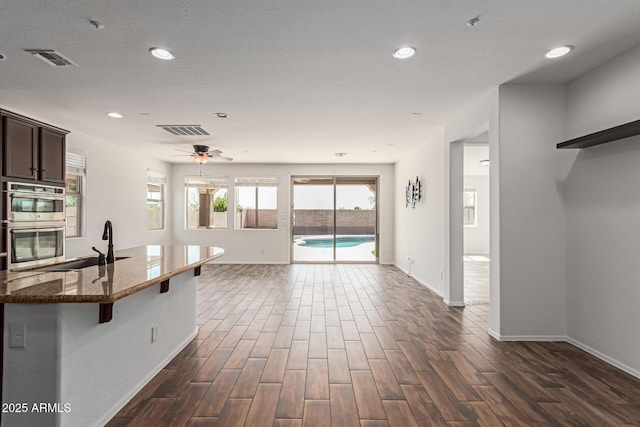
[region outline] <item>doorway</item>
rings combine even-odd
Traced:
[[[489,245],[490,235],[489,231],[490,221],[489,172],[489,157],[488,134],[484,133],[470,141],[465,141],[463,148],[464,152],[463,203],[463,239],[464,288],[463,293],[465,306],[475,305],[488,306],[489,302],[489,270],[490,254]]]
[[[378,263],[378,227],[377,202],[378,176],[354,177],[326,176],[293,176],[292,180],[291,243],[291,258],[293,263]]]

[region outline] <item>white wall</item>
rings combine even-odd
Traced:
[[[171,209],[165,209],[165,230],[147,231],[146,196],[147,168],[166,174],[168,181],[171,173],[171,164],[150,158],[147,153],[123,144],[107,141],[71,130],[67,137],[67,148],[85,154],[87,164],[84,235],[79,238],[67,238],[66,254],[67,258],[96,254],[90,248],[94,246],[105,253],[107,249],[107,242],[101,240],[104,223],[107,219],[112,220],[114,235],[114,246],[116,250],[148,244],[171,244]],[[172,206],[171,193],[167,191],[166,207]]]
[[[638,75],[640,64],[640,46],[591,71],[567,85],[567,138],[574,138],[640,119],[640,104],[638,100],[638,94],[640,90]]]
[[[566,333],[565,238],[564,182],[576,153],[557,150],[555,145],[563,140],[565,121],[564,108],[565,94],[563,85],[508,85],[499,87],[499,157],[491,153],[492,169],[497,160],[499,170],[500,250],[500,280],[501,316],[500,331],[490,331],[504,339],[563,339]]]
[[[476,226],[472,226],[464,227],[464,253],[483,254],[489,255],[489,231],[490,209],[489,176],[484,176],[464,175],[464,188],[476,188]]]
[[[389,164],[361,165],[341,164],[337,165],[249,164],[226,164],[211,162],[203,166],[203,175],[216,176],[227,176],[229,184],[229,193],[228,206],[235,206],[235,197],[233,183],[235,177],[250,176],[277,176],[279,180],[278,193],[278,206],[279,224],[277,230],[234,230],[232,218],[233,210],[229,208],[228,229],[185,230],[185,206],[184,177],[189,176],[198,176],[201,168],[196,164],[175,164],[172,169],[171,186],[173,204],[172,211],[174,222],[172,240],[173,244],[211,245],[221,247],[225,250],[225,256],[218,262],[225,263],[289,263],[291,243],[290,227],[291,187],[291,175],[302,175],[379,176],[378,208],[380,249],[380,264],[393,263],[394,235],[394,210],[393,206],[394,182],[394,166]]]
[[[406,156],[395,164],[395,199],[393,203],[395,210],[395,265],[406,272],[410,268],[406,258],[408,256],[415,258],[415,263],[411,267],[412,276],[442,296],[444,292],[442,274],[444,267],[444,232],[443,234],[445,205],[444,188],[444,148],[443,133],[440,131],[424,139],[424,143],[411,152],[407,152]],[[409,180],[414,180],[418,176],[423,186],[422,200],[416,204],[415,208],[405,207],[405,190]]]
[[[638,304],[640,297],[637,268],[640,243],[640,198],[638,192],[640,177],[640,136],[581,150],[567,179],[566,237],[567,241],[567,335],[576,343],[640,377],[640,343],[637,332],[640,319]],[[640,48],[636,48],[579,78],[567,86],[567,121],[568,137],[576,137],[631,121],[640,120]]]

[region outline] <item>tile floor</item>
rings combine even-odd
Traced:
[[[609,426],[640,425],[640,381],[567,343],[497,342],[488,336],[486,306],[447,307],[442,299],[393,266],[365,265],[297,265],[217,265],[204,267],[200,278],[198,312],[199,334],[109,422],[110,426],[333,426],[337,427],[486,426]]]

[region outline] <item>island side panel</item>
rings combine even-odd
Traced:
[[[55,425],[57,414],[53,412],[40,411],[40,403],[56,403],[59,398],[60,366],[58,355],[58,306],[53,304],[5,304],[3,375],[3,403],[9,404],[7,412],[2,413],[2,427],[20,426],[45,427]],[[26,328],[25,348],[13,348],[9,346],[11,324],[24,324]]]
[[[194,338],[197,332],[196,315],[197,280],[190,271],[170,278],[170,292],[160,294],[160,283],[116,302],[113,307],[113,318],[109,323],[98,324],[98,304],[57,304],[56,322],[57,348],[55,358],[61,374],[55,378],[42,378],[47,383],[53,381],[58,395],[49,401],[68,405],[69,411],[63,406],[61,411],[56,414],[56,422],[66,427],[102,426],[110,419],[158,372],[183,348]],[[31,418],[19,418],[20,423],[6,425],[31,425]],[[156,325],[158,329],[157,341],[152,342],[152,329]],[[26,351],[32,350],[29,342]]]

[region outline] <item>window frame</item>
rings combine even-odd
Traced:
[[[146,201],[147,213],[147,231],[160,231],[165,229],[166,197],[166,176],[159,172],[148,170],[147,175],[146,191],[147,195]],[[152,228],[149,219],[149,209],[152,203],[159,206],[160,214],[160,226],[156,228]],[[159,187],[159,191],[151,191],[151,186],[155,187]],[[159,194],[159,198],[154,198],[150,197],[151,194],[155,194]]]
[[[228,177],[224,176],[218,177],[185,177],[185,204],[184,211],[185,215],[184,230],[225,230],[229,228],[228,224],[229,202]],[[216,193],[221,190],[224,190],[227,198],[227,210],[224,212],[225,218],[223,226],[216,226],[215,219],[215,209]],[[194,227],[190,227],[190,204],[189,193],[190,189],[198,189],[198,225]],[[203,196],[207,204],[207,209],[202,212],[201,201],[201,196]],[[202,213],[204,216],[206,225],[199,225]]]
[[[465,187],[463,190],[463,227],[478,227],[477,214],[477,188],[473,187]],[[473,204],[470,206],[466,206],[465,198],[467,193],[473,193]],[[473,222],[467,222],[467,215],[466,213],[467,209],[471,209],[473,214]]]
[[[86,212],[85,207],[86,191],[86,156],[79,152],[72,150],[67,150],[65,154],[65,237],[70,239],[81,238],[85,235]],[[72,235],[69,232],[69,225],[67,204],[70,196],[76,197],[76,229],[77,233]],[[76,177],[76,183],[77,191],[70,192],[68,180],[70,176]]]
[[[234,220],[234,230],[278,230],[278,192],[279,180],[277,176],[261,176],[259,177],[236,177],[234,181],[235,187],[235,203],[234,210],[236,213]],[[274,188],[276,204],[275,209],[275,218],[274,227],[260,226],[260,188]],[[243,227],[243,223],[239,224],[243,219],[243,213],[239,201],[239,188],[254,188],[255,220],[253,227]]]

